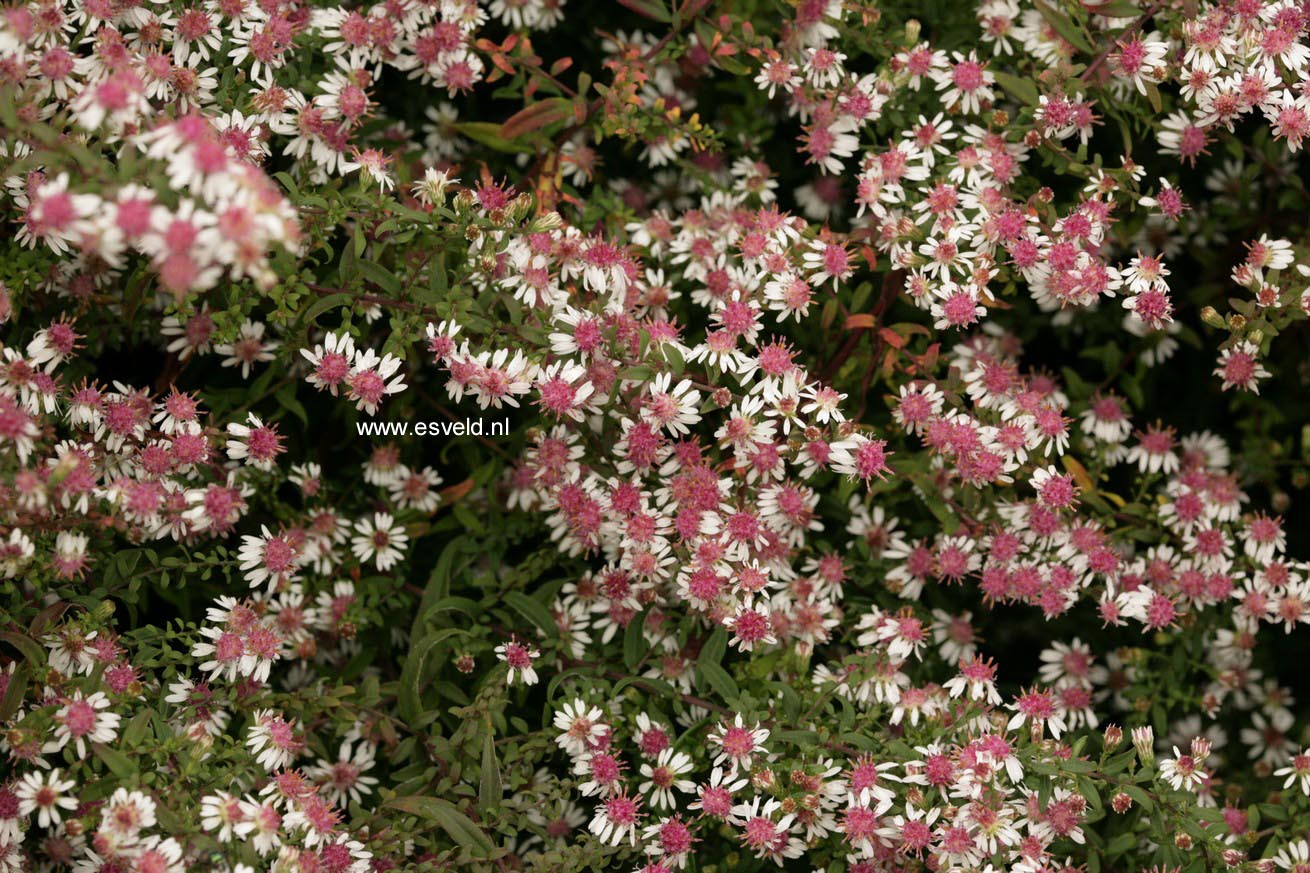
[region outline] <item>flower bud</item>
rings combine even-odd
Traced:
[[[1131,731],[1132,742],[1141,763],[1146,766],[1153,764],[1154,760],[1154,732],[1152,727],[1148,725],[1135,728]]]
[[[1130,795],[1123,792],[1119,792],[1112,796],[1110,803],[1113,810],[1117,813],[1122,814],[1127,812],[1133,805],[1133,801]]]
[[[1117,725],[1109,725],[1104,732],[1104,746],[1106,750],[1111,750],[1117,747],[1123,741],[1123,733],[1122,728]]]
[[[535,217],[528,227],[528,233],[542,233],[552,231],[559,228],[563,225],[563,220],[557,211],[552,211]]]
[[[1226,326],[1223,318],[1213,306],[1205,306],[1201,312],[1201,318],[1204,323],[1217,329],[1224,329]]]

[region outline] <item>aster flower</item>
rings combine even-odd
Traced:
[[[230,343],[217,344],[214,348],[216,353],[223,356],[222,366],[229,367],[240,366],[242,377],[249,378],[253,364],[274,360],[274,353],[280,344],[264,340],[265,327],[264,323],[247,320],[241,325],[237,339]]]
[[[1244,340],[1222,351],[1214,375],[1222,379],[1222,389],[1226,391],[1233,387],[1256,394],[1259,393],[1259,380],[1267,378],[1272,374],[1260,363],[1259,348],[1249,341]]]
[[[278,713],[272,710],[258,710],[253,713],[253,720],[247,730],[246,747],[256,756],[256,760],[268,773],[287,768],[305,746],[299,737],[294,724],[287,721]]]
[[[525,685],[535,685],[538,681],[538,676],[533,666],[533,661],[540,657],[541,652],[529,644],[513,639],[494,648],[497,658],[508,665],[507,684],[512,685],[517,681],[521,681]]]
[[[23,817],[35,813],[38,825],[43,828],[50,828],[60,824],[64,812],[77,809],[78,799],[69,793],[77,785],[73,779],[61,779],[61,770],[56,768],[48,771],[31,771],[21,776],[14,789],[14,795],[18,801],[18,814]]]
[[[366,517],[357,521],[354,527],[355,533],[351,539],[351,551],[361,562],[372,561],[379,571],[387,571],[403,558],[410,539],[402,526],[398,525],[390,514],[377,512],[370,517]]]
[[[121,718],[120,714],[105,711],[112,705],[109,699],[103,692],[96,692],[85,698],[81,692],[75,692],[56,712],[54,718],[56,726],[52,740],[43,745],[42,751],[47,754],[58,751],[71,744],[81,759],[87,757],[87,743],[111,743],[116,737]]]
[[[315,346],[313,350],[301,349],[301,354],[313,368],[305,380],[320,390],[326,389],[335,396],[342,385],[350,374],[355,356],[354,340],[347,334],[337,334],[328,332],[323,343]]]
[[[559,732],[555,739],[556,743],[570,755],[575,757],[586,752],[592,743],[607,735],[609,730],[603,719],[603,713],[599,708],[588,705],[579,698],[565,703],[554,715],[553,726]]]

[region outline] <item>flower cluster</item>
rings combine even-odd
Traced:
[[[932,11],[910,2],[633,0],[591,8],[556,0],[397,0],[332,6],[288,0],[18,0],[0,15],[0,698],[0,869],[157,873],[803,869],[832,872],[1310,871],[1310,690],[1291,665],[1310,653],[1310,565],[1304,540],[1310,445],[1304,323],[1309,317],[1310,12],[1293,0],[1168,3],[993,0]]]

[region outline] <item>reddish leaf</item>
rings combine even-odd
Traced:
[[[658,0],[618,0],[619,4],[644,17],[664,23],[670,23],[673,17],[663,3]]]
[[[502,124],[500,134],[504,139],[512,139],[563,120],[570,116],[573,110],[571,101],[563,98],[551,98],[533,103],[511,117]]]
[[[443,489],[439,492],[443,503],[448,505],[459,501],[473,489],[474,483],[472,479],[468,478],[459,483],[455,484]]]

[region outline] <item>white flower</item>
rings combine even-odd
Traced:
[[[246,821],[246,805],[238,798],[226,792],[220,792],[216,794],[204,796],[201,801],[200,813],[202,828],[208,832],[218,831],[214,836],[220,843],[230,842],[237,833],[237,828]]]
[[[24,774],[15,787],[14,792],[19,801],[18,814],[21,818],[36,812],[38,826],[48,828],[58,825],[62,820],[62,811],[77,809],[78,799],[67,794],[77,784],[72,780],[61,780],[59,768],[46,772],[34,771]]]
[[[254,722],[247,730],[246,747],[256,755],[256,761],[270,773],[288,767],[305,744],[296,735],[294,726],[272,710],[259,710],[254,712]]]
[[[538,676],[533,666],[533,661],[540,657],[541,652],[531,645],[512,639],[508,642],[500,645],[494,649],[497,658],[508,665],[507,685],[513,685],[516,679],[521,680],[524,685],[535,685],[538,681]]]
[[[659,754],[654,764],[643,763],[640,768],[640,775],[646,779],[638,788],[641,794],[649,796],[651,807],[673,809],[676,805],[675,792],[690,793],[695,790],[695,782],[681,777],[692,770],[692,761],[685,753],[677,752],[670,748],[665,748]]]
[[[342,743],[335,760],[320,759],[315,765],[305,768],[306,775],[322,785],[327,796],[335,805],[345,808],[349,802],[361,803],[364,795],[371,794],[379,779],[365,774],[375,766],[376,748],[371,742],[361,740],[354,745],[348,741]]]
[[[103,838],[107,835],[120,844],[130,844],[135,842],[141,830],[153,827],[156,822],[156,804],[154,799],[140,791],[133,791],[120,787],[114,793],[107,804],[102,808],[99,835]]]
[[[428,206],[444,204],[446,191],[450,186],[459,182],[458,178],[451,177],[448,171],[426,168],[423,179],[413,184],[412,188],[415,196],[424,204]]]
[[[337,334],[329,332],[325,337],[323,343],[315,346],[313,350],[301,349],[301,354],[314,369],[305,379],[320,390],[326,388],[335,396],[338,391],[338,386],[349,376],[355,353],[354,340],[347,333]]]
[[[1159,770],[1160,777],[1166,781],[1176,790],[1185,790],[1194,791],[1203,785],[1207,774],[1200,767],[1205,762],[1190,754],[1183,754],[1176,745],[1173,748],[1174,758],[1160,761]]]
[[[641,416],[644,421],[656,425],[672,434],[682,436],[689,433],[689,427],[699,422],[701,418],[698,408],[701,400],[701,393],[694,388],[690,380],[682,379],[676,385],[672,385],[673,374],[667,372],[658,374],[650,385],[648,395],[642,405]]]
[[[352,369],[347,379],[350,399],[356,401],[356,408],[370,415],[376,414],[380,404],[387,396],[402,392],[406,387],[403,375],[395,375],[402,363],[400,359],[388,354],[379,357],[372,349],[357,352]]]
[[[400,509],[414,509],[426,513],[434,511],[440,503],[442,497],[436,490],[444,480],[432,467],[426,467],[421,470],[413,470],[404,466],[401,475],[387,485],[393,500]]]
[[[610,845],[619,845],[626,838],[631,846],[636,846],[636,829],[641,817],[639,800],[635,800],[623,794],[618,794],[607,799],[597,807],[595,814],[589,825],[589,831],[604,843]]]
[[[243,378],[248,378],[253,365],[258,362],[266,362],[274,359],[274,352],[280,344],[264,340],[265,325],[260,322],[254,322],[247,320],[241,326],[237,339],[231,343],[215,345],[215,353],[226,356],[221,365],[227,367],[240,366]]]
[[[1299,791],[1307,796],[1310,796],[1310,747],[1292,756],[1289,765],[1274,771],[1274,776],[1287,776],[1283,786],[1285,790],[1291,788],[1296,782],[1300,782]]]
[[[609,729],[603,721],[603,712],[595,706],[590,707],[579,698],[566,703],[554,714],[553,725],[560,732],[554,741],[568,754],[575,757],[586,752],[593,741],[605,736]]]
[[[1310,865],[1310,843],[1304,838],[1287,845],[1274,856],[1274,863],[1280,868],[1298,873]]]
[[[371,518],[360,519],[355,525],[355,534],[351,540],[351,550],[361,562],[372,560],[379,571],[387,571],[402,558],[407,547],[409,538],[402,526],[397,524],[389,513],[375,512]]]
[[[101,691],[84,698],[79,690],[55,713],[56,728],[53,739],[42,746],[43,753],[55,752],[72,743],[80,759],[87,756],[87,743],[110,743],[116,738],[121,716],[115,713],[102,711],[110,707],[110,699]]]

